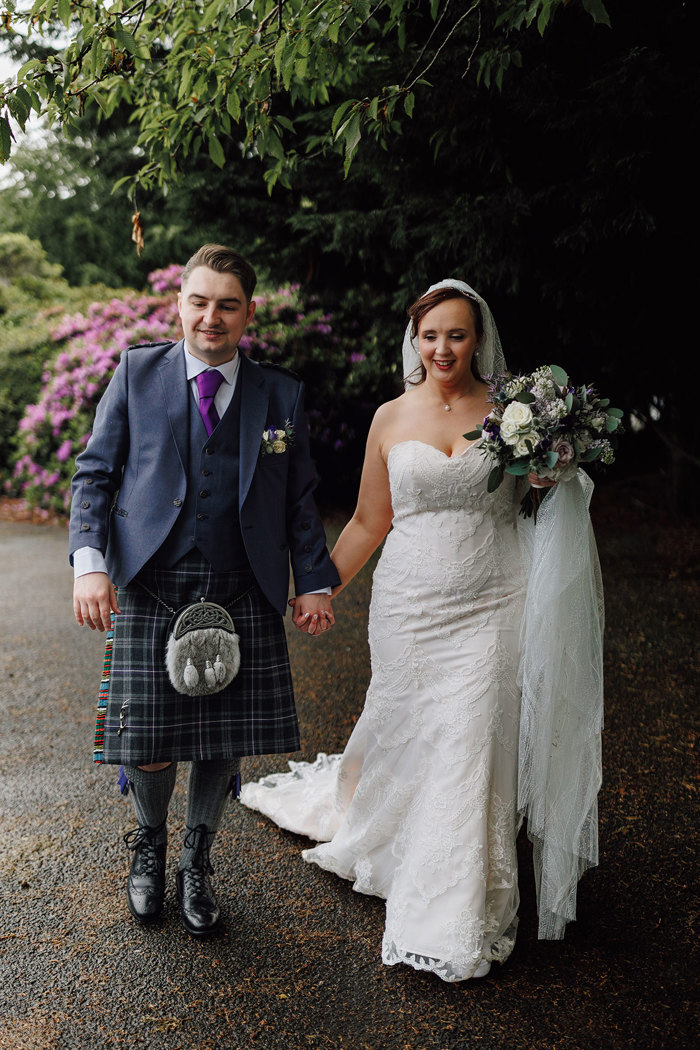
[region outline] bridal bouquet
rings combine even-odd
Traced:
[[[489,386],[493,410],[475,430],[463,436],[471,441],[482,437],[479,447],[483,454],[491,457],[494,465],[487,482],[488,492],[494,492],[502,482],[506,473],[517,476],[533,473],[553,481],[566,481],[575,476],[579,465],[599,459],[606,464],[614,463],[614,450],[610,437],[621,428],[622,410],[610,406],[609,399],[600,398],[594,386],[573,386],[563,368],[543,365],[528,376],[514,376],[508,373],[493,379]],[[521,502],[521,513],[527,517],[536,509],[531,489]]]

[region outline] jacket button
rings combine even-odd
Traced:
[[[90,503],[90,502],[85,500],[81,502],[81,508],[84,509],[89,509],[91,504]]]
[[[215,450],[213,448],[207,447],[205,450],[205,454],[208,455],[213,455]]]
[[[311,553],[312,549],[312,548],[311,544],[306,544],[304,547],[304,551],[307,553]]]
[[[204,476],[208,477],[211,476],[212,472],[210,470],[206,469],[205,468],[202,472]]]
[[[91,527],[88,523],[85,523],[81,525],[81,531],[89,531]]]
[[[305,570],[308,574],[309,573],[312,571],[312,565],[309,563],[308,562],[305,566]]]
[[[210,493],[209,492],[208,490],[200,490],[199,495],[201,496],[200,497],[204,498],[208,497]]]
[[[302,528],[305,530],[310,530],[311,526],[309,521],[304,521],[302,524]]]
[[[286,550],[287,548],[287,547],[286,543],[284,543],[279,545],[279,549],[282,551]]]
[[[197,520],[202,521],[207,520],[208,516],[202,513],[198,513],[197,516]]]
[[[86,478],[85,480],[85,484],[88,485],[92,485],[93,483],[93,479],[91,478]]]
[[[183,502],[181,498],[177,498],[173,500],[173,505],[177,507],[181,506]]]

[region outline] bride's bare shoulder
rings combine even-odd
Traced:
[[[406,412],[412,405],[413,391],[407,391],[396,398],[380,405],[375,414],[374,421],[378,426],[382,427],[391,426],[403,417]]]

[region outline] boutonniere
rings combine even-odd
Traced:
[[[294,430],[290,420],[285,420],[283,427],[269,426],[263,431],[260,453],[261,456],[285,453],[294,444]]]

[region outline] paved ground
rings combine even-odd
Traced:
[[[174,897],[174,856],[163,926],[142,930],[129,919],[122,895],[128,859],[120,838],[132,824],[130,806],[116,792],[114,770],[90,766],[94,699],[102,661],[101,638],[72,624],[63,528],[0,522],[0,1050],[82,1050],[141,1047],[170,1050],[327,1048],[331,1050],[577,1050],[585,1048],[689,1048],[693,1043],[691,966],[695,949],[693,888],[694,699],[699,667],[693,650],[698,592],[697,533],[630,501],[625,521],[603,502],[599,521],[608,595],[606,780],[601,799],[601,867],[584,878],[579,897],[579,919],[562,943],[538,943],[527,841],[521,841],[522,912],[518,945],[508,964],[483,981],[447,986],[431,976],[380,964],[383,903],[353,893],[351,886],[300,861],[303,841],[238,806],[232,807],[213,858],[226,919],[221,936],[204,945],[191,940],[179,926]],[[365,633],[368,573],[338,603],[339,627],[325,639],[291,638],[305,756],[340,749],[359,710],[369,674]],[[176,831],[183,823],[185,770],[181,768],[171,817]],[[279,767],[278,758],[249,761],[249,778]]]

